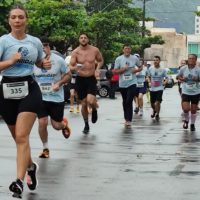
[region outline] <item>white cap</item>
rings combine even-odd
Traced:
[[[138,53],[137,53],[133,55],[137,57],[140,58],[140,56]]]

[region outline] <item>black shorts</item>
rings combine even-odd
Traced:
[[[70,90],[74,89],[76,91],[77,90],[76,83],[75,84],[71,83],[67,83],[69,84],[69,88]]]
[[[200,96],[199,94],[195,95],[189,95],[183,94],[181,95],[182,97],[182,102],[191,102],[191,104],[195,104],[198,105]]]
[[[147,82],[144,82],[144,86],[142,87],[136,87],[136,92],[137,90],[136,94],[137,98],[141,92],[141,94],[146,94],[147,88]]]
[[[50,116],[50,118],[57,122],[61,122],[63,119],[64,113],[64,109],[65,103],[63,102],[58,102],[58,103],[56,102],[42,101],[42,107],[38,113],[38,117],[39,119],[45,117]]]
[[[42,101],[42,95],[39,87],[37,83],[32,77],[33,76],[28,76],[24,77],[3,77],[1,82],[0,89],[0,113],[5,121],[8,125],[15,125],[16,123],[17,115],[22,112],[29,112],[38,113],[41,107]],[[5,99],[3,93],[3,83],[5,83],[22,82],[20,81],[27,81],[28,83],[28,88],[29,92],[28,95],[21,99]]]
[[[163,90],[159,90],[161,91],[150,91],[150,101],[152,104],[156,102],[160,102],[161,104],[162,100]]]
[[[87,97],[88,93],[89,94],[96,96],[97,92],[97,82],[95,77],[94,76],[88,77],[83,77],[77,76],[76,80],[77,92],[79,99],[82,100]]]

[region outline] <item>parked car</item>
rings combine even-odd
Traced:
[[[106,75],[107,69],[100,69],[100,75],[99,79],[100,78],[97,84],[97,94],[101,97],[107,97],[109,95],[110,87],[110,82],[107,78]]]
[[[110,84],[109,80],[100,80],[99,82],[98,80],[97,89],[97,94],[101,97],[107,97],[109,94],[110,88]]]

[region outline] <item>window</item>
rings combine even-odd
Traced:
[[[188,54],[193,53],[197,55],[199,59],[200,57],[200,44],[196,44],[190,43],[188,45]]]

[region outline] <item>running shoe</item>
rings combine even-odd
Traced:
[[[89,133],[89,129],[90,129],[88,124],[85,124],[85,126],[82,132],[85,134],[88,134]]]
[[[143,114],[143,109],[140,109],[139,111],[139,115],[142,116]]]
[[[155,116],[156,121],[159,121],[160,119],[159,115],[157,113]]]
[[[131,122],[130,121],[126,121],[125,124],[126,127],[130,127],[131,126]]]
[[[183,127],[184,129],[188,129],[188,121],[184,120]]]
[[[97,110],[95,109],[93,109],[92,112],[92,119],[91,117],[92,123],[96,123],[96,122],[98,118]]]
[[[66,139],[70,137],[71,133],[71,129],[69,127],[67,117],[66,119],[64,116],[63,121],[65,125],[65,129],[64,127],[62,130],[63,135]]]
[[[190,130],[193,131],[197,130],[196,129],[194,124],[191,124],[190,126]]]
[[[38,184],[37,176],[37,172],[39,168],[40,167],[36,164],[38,163],[33,162],[31,168],[27,170],[27,186],[28,186],[30,190],[35,190]]]
[[[156,112],[154,110],[152,115],[151,113],[151,118],[154,118],[156,114]]]
[[[71,112],[74,112],[74,108],[72,107],[71,106],[69,111]]]
[[[20,179],[16,179],[16,181],[12,182],[10,186],[9,185],[9,189],[12,193],[13,191],[13,197],[20,198],[22,198],[23,188],[23,183]]]
[[[135,107],[134,112],[137,114],[139,112],[139,108],[137,107]]]
[[[50,149],[47,148],[43,149],[42,153],[39,155],[39,158],[49,158],[49,150]]]

